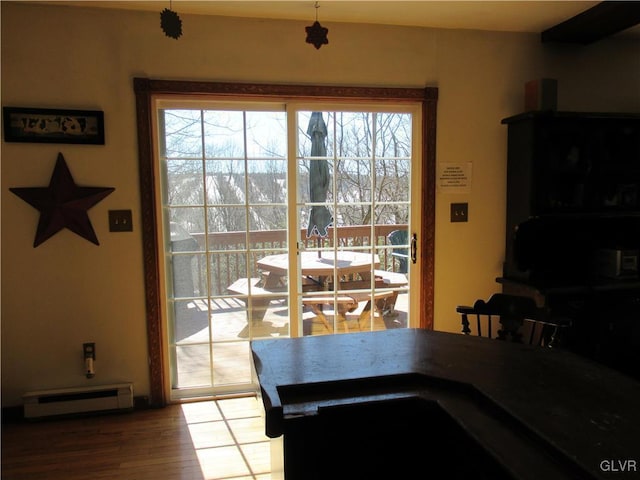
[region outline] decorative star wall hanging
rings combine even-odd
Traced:
[[[305,27],[305,29],[307,34],[306,43],[310,43],[314,45],[316,49],[319,49],[321,46],[329,43],[327,36],[328,32],[328,28],[322,27],[318,21],[315,21],[312,26]]]
[[[10,191],[41,212],[33,247],[36,247],[63,229],[66,228],[97,245],[100,245],[88,215],[87,211],[115,190],[111,187],[84,187],[76,185],[61,152],[59,153],[53,173],[48,187],[40,187],[10,188]]]
[[[167,37],[173,38],[177,40],[182,34],[182,22],[180,18],[177,13],[171,10],[171,1],[169,9],[165,8],[160,14],[161,22],[161,28]]]
[[[316,49],[319,49],[321,46],[329,43],[327,36],[328,34],[328,28],[322,27],[318,20],[318,9],[320,8],[318,3],[316,0],[315,4],[316,14],[316,19],[314,23],[310,26],[304,27],[307,34],[306,42],[314,45]]]

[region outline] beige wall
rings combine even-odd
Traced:
[[[1,143],[2,303],[2,406],[20,405],[22,392],[30,390],[133,380],[136,396],[149,393],[134,102],[132,78],[138,76],[173,79],[366,86],[439,87],[437,158],[439,162],[473,162],[473,188],[470,194],[437,194],[436,203],[435,328],[459,332],[455,306],[497,291],[504,251],[506,129],[499,120],[523,110],[523,83],[536,77],[558,78],[560,110],[640,111],[640,45],[611,39],[589,47],[543,47],[536,35],[340,24],[328,24],[330,44],[317,50],[303,41],[306,22],[241,19],[182,15],[184,34],[177,42],[161,33],[158,13],[17,4],[2,1],[2,105],[98,109],[105,111],[106,146],[86,146]],[[88,212],[101,244],[96,246],[65,229],[35,249],[32,245],[39,212],[8,191],[10,187],[47,185],[58,153],[62,152],[78,185],[113,186],[117,190]],[[107,212],[111,209],[133,209],[134,233],[108,233]],[[83,341],[97,342],[96,379],[88,380],[82,375],[81,348]],[[464,224],[449,224],[449,203],[469,201],[470,222]]]

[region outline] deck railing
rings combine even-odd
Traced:
[[[227,286],[239,278],[248,276],[256,278],[259,274],[256,265],[257,260],[267,255],[287,251],[286,230],[270,230],[243,232],[191,233],[193,247],[186,250],[173,248],[174,263],[174,283],[184,280],[185,275],[193,277],[186,280],[194,286],[181,293],[175,284],[175,297],[203,296],[210,295],[225,295]],[[395,224],[391,225],[374,225],[373,232],[370,225],[336,227],[335,234],[339,248],[344,249],[363,247],[374,247],[379,256],[381,269],[397,272],[397,265],[392,257],[390,248],[379,248],[390,246],[387,237],[394,230],[407,229],[407,224]],[[316,237],[306,238],[306,229],[302,231],[300,237],[305,248],[332,248],[334,241],[334,229],[330,227],[328,236],[322,239]],[[210,292],[206,292],[205,284],[207,260],[209,269],[210,283]],[[182,257],[182,265],[186,272],[179,273],[179,257]],[[246,251],[250,252],[250,265],[246,265]],[[203,252],[209,252],[208,260]],[[189,290],[193,290],[193,294],[189,295]]]

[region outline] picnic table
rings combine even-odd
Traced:
[[[328,329],[332,329],[323,311],[325,305],[333,305],[337,307],[337,313],[342,320],[346,319],[345,314],[355,310],[361,302],[367,301],[358,320],[363,321],[375,309],[381,314],[392,312],[398,292],[389,289],[407,285],[406,275],[377,269],[380,263],[378,256],[367,252],[345,251],[331,252],[300,252],[300,267],[303,289],[302,303],[310,308]],[[257,267],[263,273],[261,278],[241,278],[228,287],[229,292],[250,297],[250,317],[255,321],[262,320],[271,301],[282,297],[287,291],[287,282],[289,266],[289,253],[266,256],[257,261]],[[371,275],[373,271],[375,276],[375,286],[384,290],[373,292],[353,292],[349,290],[367,290],[371,288]]]

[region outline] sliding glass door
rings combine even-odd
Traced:
[[[172,398],[255,390],[249,346],[253,339],[357,332],[418,326],[411,286],[419,272],[417,234],[420,230],[420,105],[356,105],[268,101],[252,102],[188,101],[159,98],[155,103],[159,219],[159,248],[164,254],[162,274],[168,366]]]

